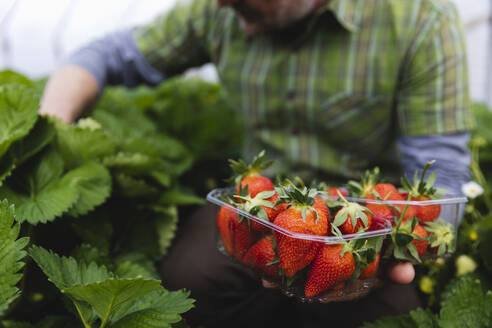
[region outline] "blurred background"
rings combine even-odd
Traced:
[[[146,23],[156,16],[172,7],[177,0],[147,0],[143,1],[131,0],[51,0],[47,1],[31,0],[0,0],[0,69],[13,69],[33,78],[46,76],[56,68],[67,54],[87,42],[120,28]],[[457,5],[465,27],[467,40],[470,82],[472,101],[488,103],[492,108],[492,0],[451,0]],[[191,74],[198,74],[209,80],[217,79],[213,68],[209,65],[199,71]]]

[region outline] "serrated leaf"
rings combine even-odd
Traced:
[[[159,202],[160,204],[171,205],[181,206],[196,205],[201,205],[205,203],[201,197],[196,196],[189,192],[184,191],[177,188],[172,189],[167,191],[160,197]]]
[[[62,257],[41,247],[34,246],[29,249],[29,254],[42,270],[48,278],[58,289],[62,290],[66,288],[83,284],[89,284],[110,279],[113,275],[103,266],[99,266],[92,262],[89,265],[83,262],[79,263],[72,257]],[[72,299],[74,305],[83,323],[88,325],[96,319],[95,314],[88,304],[79,300]]]
[[[71,181],[75,186],[78,195],[77,202],[69,209],[69,214],[73,216],[77,216],[86,214],[91,211],[96,207],[102,204],[110,196],[111,190],[111,184],[112,180],[109,172],[105,167],[98,163],[94,162],[89,162],[82,166],[71,171],[64,176],[64,181]]]
[[[397,328],[395,327],[402,328],[418,328],[411,318],[409,314],[405,314],[400,316],[386,317],[379,319],[372,323],[365,323],[361,328]]]
[[[34,246],[29,249],[29,254],[46,275],[51,282],[61,289],[78,285],[87,284],[103,281],[112,277],[112,274],[103,266],[98,266],[93,262],[89,264],[83,263],[79,263],[72,257],[64,257],[38,246]]]
[[[407,245],[407,248],[410,253],[413,257],[414,258],[420,263],[421,261],[420,257],[418,253],[417,247],[413,244],[411,243]]]
[[[115,259],[115,268],[114,272],[118,278],[134,278],[155,279],[159,279],[159,275],[156,269],[155,263],[151,260],[147,258],[141,253],[131,253],[120,256]]]
[[[115,323],[110,327],[115,328],[132,328],[136,327],[147,328],[166,328],[172,326],[170,325],[182,321],[181,314],[193,308],[194,300],[189,298],[189,292],[181,290],[173,292],[161,290],[150,294],[143,297],[132,304],[132,307],[125,311],[131,314],[115,317]]]
[[[413,320],[417,327],[422,328],[437,328],[439,327],[437,319],[437,316],[432,313],[432,312],[424,310],[424,309],[419,308],[415,310],[410,312],[410,316],[412,320]]]
[[[6,198],[15,204],[20,222],[27,221],[32,224],[45,223],[53,220],[68,210],[76,201],[78,197],[76,186],[68,179],[64,179],[61,175],[63,171],[63,162],[59,154],[51,149],[49,149],[38,156],[32,158],[16,175],[9,178],[0,189],[0,199]]]
[[[82,241],[95,247],[104,255],[109,255],[110,243],[113,233],[113,228],[108,218],[102,214],[96,211],[96,213],[92,214],[88,217],[84,217],[72,223],[72,227],[75,232]]]
[[[405,246],[409,244],[414,238],[410,235],[405,233],[397,232],[395,235],[395,240],[397,245],[400,246]]]
[[[442,297],[442,304],[439,323],[441,327],[447,327],[451,328],[456,327],[488,327],[492,321],[492,292],[490,291],[483,293],[480,281],[467,276],[453,280],[447,288]]]
[[[99,266],[112,267],[112,261],[107,254],[102,251],[96,247],[89,244],[84,243],[72,250],[71,256],[79,263],[84,263],[88,264],[92,262],[96,263]]]
[[[177,208],[173,206],[169,207],[162,207],[158,206],[153,208],[157,212],[157,216],[155,219],[155,229],[157,233],[158,239],[159,248],[161,256],[165,256],[177,231],[178,215]]]
[[[25,87],[18,85],[0,86],[0,158],[5,154],[13,142],[26,136],[33,127],[38,117],[39,100],[35,93]]]
[[[23,248],[29,243],[29,238],[19,238],[20,224],[15,222],[15,216],[14,207],[9,204],[7,200],[0,201],[0,317],[6,311],[10,303],[20,295],[20,292],[16,285],[23,275],[19,271],[24,266],[24,262],[20,261],[27,255]]]
[[[55,129],[52,123],[46,117],[39,117],[34,127],[27,136],[13,143],[9,149],[7,156],[11,157],[17,167],[33,156],[38,153],[51,142],[55,135]]]
[[[149,184],[143,179],[136,178],[129,175],[123,174],[116,174],[114,177],[119,187],[117,191],[121,196],[129,198],[150,197],[154,195],[158,195],[159,191],[157,188]]]
[[[94,309],[97,315],[102,320],[101,327],[111,321],[113,314],[126,304],[131,302],[152,292],[160,290],[162,287],[159,280],[137,279],[108,279],[103,281],[63,288],[62,291],[77,300],[86,302]]]
[[[73,168],[82,165],[91,160],[99,160],[114,153],[116,149],[116,143],[113,138],[101,129],[95,129],[86,124],[80,123],[77,125],[70,125],[56,119],[52,119],[55,123],[57,136],[56,137],[56,144],[66,164],[67,168]]]
[[[21,85],[24,86],[28,87],[32,86],[33,82],[30,79],[23,75],[17,72],[10,70],[2,70],[4,71],[0,71],[0,85],[13,84]]]

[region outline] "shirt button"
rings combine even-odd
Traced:
[[[294,99],[296,94],[294,90],[289,90],[287,93],[287,99],[291,100]]]

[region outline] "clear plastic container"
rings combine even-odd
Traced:
[[[208,201],[218,206],[216,220],[218,228],[218,249],[224,254],[241,263],[258,274],[261,278],[278,285],[285,295],[298,298],[302,301],[311,302],[324,302],[353,300],[364,296],[382,283],[378,278],[379,267],[375,262],[361,275],[351,271],[356,267],[361,267],[356,262],[356,255],[343,255],[343,263],[339,262],[341,249],[348,244],[360,247],[379,245],[377,249],[381,248],[384,240],[392,231],[391,223],[385,220],[375,221],[369,230],[365,232],[340,236],[322,236],[291,232],[272,223],[261,219],[230,204],[225,200],[233,194],[234,189],[213,189],[207,196]],[[284,269],[280,260],[290,251],[296,260],[297,272],[288,274]],[[265,228],[260,232],[256,229],[252,229],[253,221]],[[374,258],[375,251],[371,256],[366,253],[361,253],[367,256],[365,263]],[[282,256],[279,252],[285,252]]]

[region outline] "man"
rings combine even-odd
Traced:
[[[191,67],[213,62],[217,67],[221,82],[232,104],[243,113],[247,131],[245,154],[253,154],[262,148],[279,158],[283,168],[310,178],[345,181],[358,176],[360,170],[377,164],[399,176],[401,168],[408,175],[423,167],[428,160],[438,159],[433,169],[439,170],[437,184],[457,194],[469,177],[468,130],[472,124],[469,111],[466,64],[463,38],[455,8],[447,2],[434,0],[219,0],[194,0],[188,5],[178,6],[149,25],[116,33],[89,45],[79,51],[50,79],[42,99],[41,113],[60,117],[67,122],[73,122],[88,105],[95,100],[106,84],[122,83],[130,87],[140,83],[156,84]],[[354,326],[383,314],[406,312],[419,304],[415,291],[411,286],[387,282],[386,287],[363,300],[351,303],[299,306],[273,290],[265,289],[236,264],[216,252],[214,242],[212,211],[207,207],[184,220],[172,251],[161,267],[164,285],[169,288],[190,288],[198,306],[188,314],[190,322],[214,326],[264,326],[282,323],[287,326],[331,324]],[[394,282],[406,284],[414,280],[413,266],[399,263],[388,269],[388,275]]]

